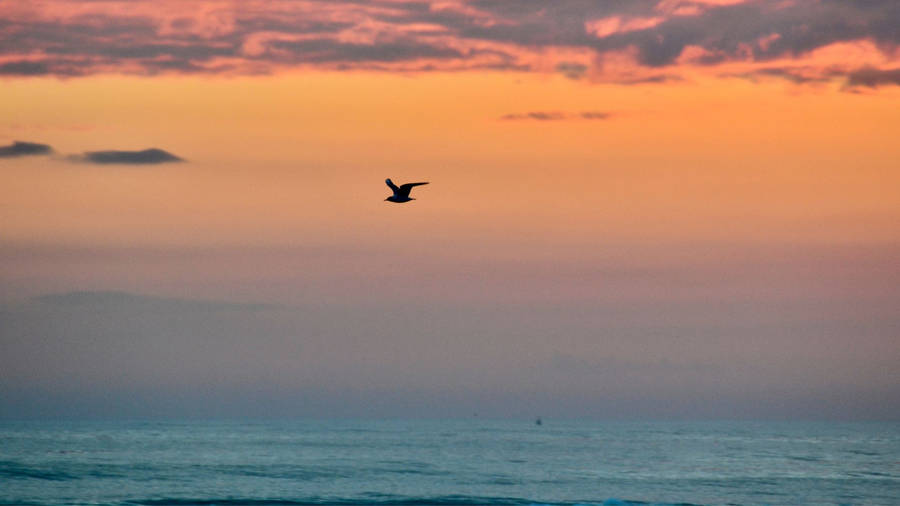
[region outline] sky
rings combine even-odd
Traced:
[[[900,420],[900,142],[900,4],[892,0],[861,2],[826,0],[500,0],[170,1],[51,0],[0,3],[0,418],[484,417],[634,419]],[[407,204],[385,203],[388,176],[398,183],[424,181]]]

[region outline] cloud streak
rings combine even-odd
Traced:
[[[586,111],[575,113],[570,113],[555,111],[534,111],[532,112],[504,114],[500,119],[504,121],[526,121],[530,120],[543,121],[552,121],[575,120],[579,119],[586,120],[603,120],[608,119],[612,116],[611,113],[598,111]]]
[[[122,150],[113,150],[91,151],[75,155],[69,155],[64,158],[73,162],[82,162],[98,164],[126,164],[139,165],[181,162],[185,160],[160,148],[151,148],[143,150],[132,151]],[[14,158],[28,156],[49,155],[54,153],[53,147],[45,144],[22,141],[14,141],[11,145],[0,146],[0,158]]]
[[[277,305],[257,303],[240,303],[212,300],[202,300],[152,296],[119,291],[74,291],[70,292],[46,294],[33,298],[32,301],[52,307],[59,308],[93,308],[133,309],[140,311],[201,311],[205,312],[218,311],[250,311],[280,309]]]
[[[184,161],[183,159],[159,148],[151,148],[138,151],[129,151],[111,150],[86,152],[81,155],[74,155],[70,157],[70,161],[86,162],[98,164],[123,164],[140,165],[179,162]]]
[[[850,73],[846,84],[850,87],[861,87],[876,88],[880,86],[893,85],[900,85],[900,68],[886,69],[883,70],[872,67],[866,67]]]
[[[27,156],[52,154],[53,150],[49,145],[37,143],[20,141],[14,141],[13,144],[5,146],[0,146],[0,158],[9,158]]]
[[[102,73],[153,74],[166,73],[250,74],[291,68],[364,69],[386,71],[477,70],[555,71],[569,78],[632,84],[664,82],[677,78],[678,72],[732,64],[772,67],[774,62],[789,62],[825,68],[815,57],[818,51],[849,43],[870,45],[871,60],[827,74],[861,86],[896,84],[889,74],[877,78],[873,72],[891,72],[900,46],[900,4],[892,0],[849,2],[834,0],[645,0],[597,2],[578,0],[547,2],[512,0],[389,1],[375,0],[233,2],[215,1],[199,2],[187,13],[179,2],[51,0],[30,6],[0,5],[0,76],[75,76]],[[785,73],[784,78],[798,82],[794,74]]]

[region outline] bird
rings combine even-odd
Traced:
[[[389,178],[384,181],[391,189],[393,191],[393,195],[384,200],[396,203],[404,203],[416,199],[409,197],[411,189],[416,186],[430,184],[427,182],[407,183],[400,186],[399,187],[392,182],[390,178]]]

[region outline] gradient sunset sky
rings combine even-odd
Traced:
[[[690,418],[899,419],[900,404],[900,2],[819,0],[170,1],[41,0],[0,4],[0,417],[281,417],[285,416]],[[386,176],[397,182],[427,181],[406,205],[387,203]]]

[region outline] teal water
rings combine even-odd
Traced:
[[[109,505],[318,504],[439,505],[600,504],[829,504],[900,505],[900,424],[778,423],[713,422],[703,423],[617,423],[545,421],[540,427],[531,421],[493,421],[474,419],[443,421],[115,422],[0,422],[0,505]]]

